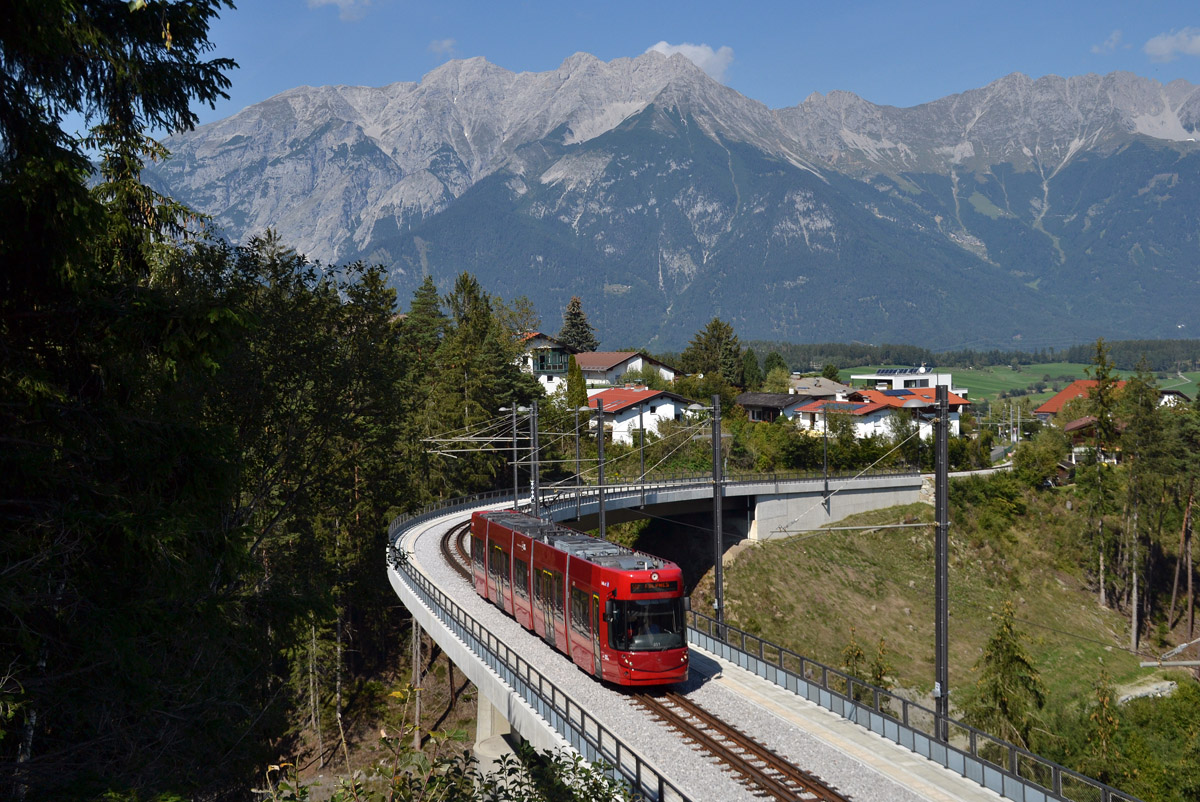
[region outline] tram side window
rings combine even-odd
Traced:
[[[492,572],[498,577],[501,582],[507,583],[509,579],[509,573],[508,556],[499,545],[495,545],[491,554],[492,561]]]
[[[528,598],[529,579],[529,567],[527,563],[519,559],[515,559],[513,569],[513,579],[514,591],[520,596],[524,598]]]
[[[551,572],[553,580],[553,589],[552,606],[555,615],[558,619],[562,620],[564,616],[564,578],[562,574],[558,572]]]
[[[587,592],[572,587],[570,594],[571,618],[572,628],[584,634],[589,634],[589,598]]]
[[[472,537],[471,540],[471,550],[472,562],[477,569],[482,569],[484,566],[484,545],[482,540]]]

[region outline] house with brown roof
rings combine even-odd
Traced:
[[[611,386],[618,384],[623,376],[630,371],[642,371],[647,365],[656,369],[665,381],[673,383],[678,371],[664,363],[635,351],[620,351],[616,352],[584,352],[576,355],[576,360],[588,386],[606,385]]]
[[[799,396],[806,397],[810,400],[827,399],[835,399],[854,389],[848,385],[820,376],[793,374],[789,381],[789,392]]]
[[[794,417],[797,409],[813,399],[806,396],[789,393],[743,392],[737,396],[735,402],[746,410],[749,420],[759,422],[772,422],[782,416],[790,419]]]
[[[682,419],[691,400],[669,391],[656,390],[643,386],[629,386],[589,391],[588,406],[596,410],[602,400],[604,425],[611,433],[612,442],[633,444],[643,426],[648,433],[656,434],[662,421]]]

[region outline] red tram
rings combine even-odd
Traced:
[[[606,681],[622,685],[660,685],[687,680],[688,657],[685,614],[690,600],[684,595],[681,570],[676,564],[511,510],[473,513],[471,528],[471,558],[474,589],[567,656],[582,669]]]

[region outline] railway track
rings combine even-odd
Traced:
[[[469,581],[471,580],[470,561],[469,555],[463,544],[464,537],[469,529],[471,523],[467,523],[451,528],[441,539],[441,551],[448,565],[463,577]]]
[[[676,692],[667,692],[662,694],[636,693],[634,699],[667,725],[675,729],[704,750],[713,754],[722,764],[743,777],[747,783],[773,799],[788,802],[800,800],[816,802],[849,802],[849,798],[827,785],[818,777],[795,766],[769,749]]]
[[[748,785],[771,798],[783,802],[849,802],[848,798],[824,783],[820,778],[793,765],[785,759],[676,692],[632,694],[632,698],[665,724],[674,729],[719,760],[722,765],[742,776]],[[470,526],[469,522],[452,528],[441,537],[440,548],[446,563],[467,580],[471,581],[470,557],[463,543]]]

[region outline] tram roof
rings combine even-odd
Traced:
[[[623,570],[655,570],[664,568],[668,561],[607,541],[568,528],[551,521],[545,521],[511,510],[484,512],[486,518],[521,532],[558,550],[601,566]]]

